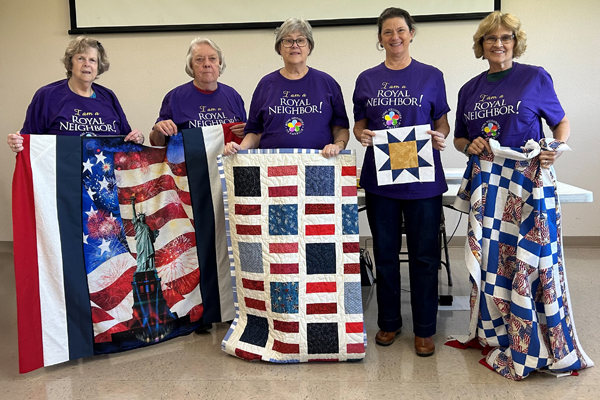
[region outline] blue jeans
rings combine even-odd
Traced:
[[[442,195],[426,199],[404,200],[385,197],[366,192],[366,211],[374,242],[374,256],[376,267],[378,315],[378,324],[380,331],[395,332],[402,327],[400,292],[400,270],[399,255],[402,245],[402,224],[404,218],[409,261],[410,290],[414,335],[421,337],[429,337],[435,334],[438,302],[438,269],[441,263],[439,231],[442,208]]]

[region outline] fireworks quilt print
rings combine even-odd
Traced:
[[[182,135],[172,137],[169,147],[157,149],[124,143],[121,138],[107,139],[101,138],[83,139],[82,207],[85,261],[94,327],[95,354],[136,348],[142,343],[155,343],[182,333],[189,333],[203,315],[203,309],[194,223]],[[144,216],[146,223],[151,231],[160,233],[154,241],[155,268],[142,275],[136,265],[138,236],[134,227],[134,215]],[[155,305],[148,307],[147,301],[154,301]]]
[[[153,148],[123,142],[123,137],[76,137],[45,135],[24,135],[24,149],[17,157],[13,183],[13,226],[19,336],[19,363],[21,372],[93,355],[116,352],[150,345],[191,332],[202,324],[232,319],[234,315],[233,296],[231,291],[221,183],[215,157],[223,148],[224,127],[215,126],[185,131],[171,138],[167,147]],[[137,221],[143,220],[153,242],[151,250],[145,249],[143,258],[152,253],[152,262],[141,267]]]
[[[379,186],[417,182],[435,182],[435,171],[431,136],[426,132],[431,129],[429,125],[414,126],[374,131],[376,135],[373,139],[374,152],[377,175],[377,182]]]
[[[542,139],[539,144],[531,140],[522,148],[501,147],[496,140],[489,140],[493,153],[470,158],[454,207],[468,214],[468,239],[465,246],[465,256],[472,286],[470,298],[471,316],[468,336],[457,336],[446,344],[458,348],[474,347],[483,349],[487,357],[481,362],[507,379],[520,380],[536,370],[567,373],[593,366],[593,362],[584,352],[577,335],[570,298],[562,242],[562,215],[556,188],[555,168],[541,168],[538,155],[541,150],[569,151],[568,145],[558,141]]]
[[[337,157],[326,159],[316,150],[280,149],[239,151],[236,155],[219,159],[225,202],[232,280],[237,315],[222,343],[224,352],[248,360],[260,360],[278,363],[293,363],[313,361],[344,361],[364,359],[366,342],[362,310],[359,252],[358,214],[355,157],[350,151],[344,151]]]

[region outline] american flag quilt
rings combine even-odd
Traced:
[[[562,373],[588,368],[594,365],[580,345],[575,327],[569,294],[562,246],[561,213],[554,168],[541,169],[538,156],[541,150],[569,151],[568,146],[557,141],[528,142],[523,148],[503,148],[493,138],[490,143],[494,153],[470,158],[454,207],[469,214],[467,242],[465,246],[465,255],[472,285],[470,299],[471,313],[469,337],[455,337],[456,341],[446,343],[457,348],[461,345],[483,348],[486,356],[482,363],[508,379],[521,380],[534,370]]]
[[[378,186],[416,182],[435,182],[435,171],[431,136],[426,132],[432,128],[428,125],[413,126],[375,131],[376,135],[373,139],[374,152],[377,175]]]
[[[181,326],[183,316],[191,323],[201,320],[203,309],[193,215],[182,135],[174,137],[167,148],[154,149],[123,142],[122,138],[85,138],[82,145],[83,157],[82,190],[83,244],[94,331],[95,353],[103,353],[139,347],[139,342],[154,343],[170,337],[173,330]],[[140,268],[136,261],[141,256],[138,242],[142,239],[133,221],[142,216],[150,231],[159,233],[153,242],[154,268]],[[148,307],[148,302],[156,303]]]
[[[122,137],[74,137],[47,135],[24,135],[24,151],[18,154],[13,183],[13,228],[19,335],[20,371],[24,372],[78,358],[142,347],[189,333],[202,324],[232,319],[234,315],[233,298],[231,291],[222,192],[215,156],[223,149],[223,127],[218,126],[185,131],[171,138],[168,147],[154,148],[124,142]]]
[[[229,354],[248,360],[260,360],[278,363],[293,363],[313,361],[348,361],[364,359],[366,342],[362,308],[359,251],[358,213],[355,156],[351,151],[343,151],[338,157],[325,159],[318,150],[281,149],[240,151],[236,155],[219,159],[225,203],[232,281],[237,315],[222,343],[223,350]]]

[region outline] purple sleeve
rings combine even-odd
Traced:
[[[353,95],[353,108],[354,118],[355,122],[366,118],[366,106],[365,108],[366,101],[366,97],[363,90],[362,86],[363,78],[360,74],[356,81],[355,88]]]
[[[26,118],[23,125],[22,129],[20,131],[21,134],[41,133],[46,133],[46,128],[44,123],[44,119],[45,119],[43,115],[45,111],[43,96],[41,89],[37,91],[28,107],[26,114]]]
[[[117,98],[113,92],[113,99],[115,111],[116,111],[119,117],[120,121],[120,133],[121,135],[125,135],[129,134],[132,130],[129,124],[125,114]]]
[[[435,103],[431,112],[432,120],[435,121],[441,118],[449,112],[450,108],[447,102],[445,83],[444,81],[443,74],[439,71],[437,82],[437,88],[436,92],[437,96],[435,100]]]
[[[245,106],[242,98],[237,91],[234,90],[236,104],[238,108],[237,112],[242,116],[242,120],[243,122],[247,122],[247,117],[245,109]]]
[[[538,115],[545,119],[547,124],[551,127],[557,125],[564,118],[565,113],[557,97],[551,76],[542,68],[540,68],[539,78],[540,84],[538,103]]]
[[[332,97],[332,117],[330,122],[330,126],[339,126],[348,129],[349,127],[349,122],[342,93],[341,88],[337,82],[332,78],[334,84],[331,89],[333,90]]]
[[[156,121],[155,124],[161,121],[166,120],[171,120],[173,119],[173,115],[171,107],[171,99],[173,92],[173,90],[168,93],[165,96],[162,103],[161,108],[159,112],[159,116]]]
[[[255,133],[259,134],[264,132],[264,122],[262,116],[260,112],[261,107],[264,102],[263,95],[262,97],[263,91],[262,89],[263,85],[263,81],[261,80],[258,85],[253,94],[248,117],[247,124],[244,130],[245,134],[251,133]]]
[[[468,137],[467,127],[464,120],[464,103],[465,99],[463,95],[464,90],[464,86],[459,90],[457,105],[455,122],[454,137],[457,138],[464,138]]]

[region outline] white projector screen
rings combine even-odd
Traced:
[[[71,24],[70,34],[106,33],[115,32],[147,32],[170,31],[272,28],[279,26],[281,22],[292,16],[302,17],[310,21],[313,26],[324,26],[373,24],[381,11],[390,6],[390,0],[304,0],[297,2],[292,2],[277,0],[255,0],[251,1],[239,0],[209,1],[201,0],[70,0]],[[500,9],[500,0],[403,0],[400,5],[412,14],[417,22],[481,19],[490,12]]]

